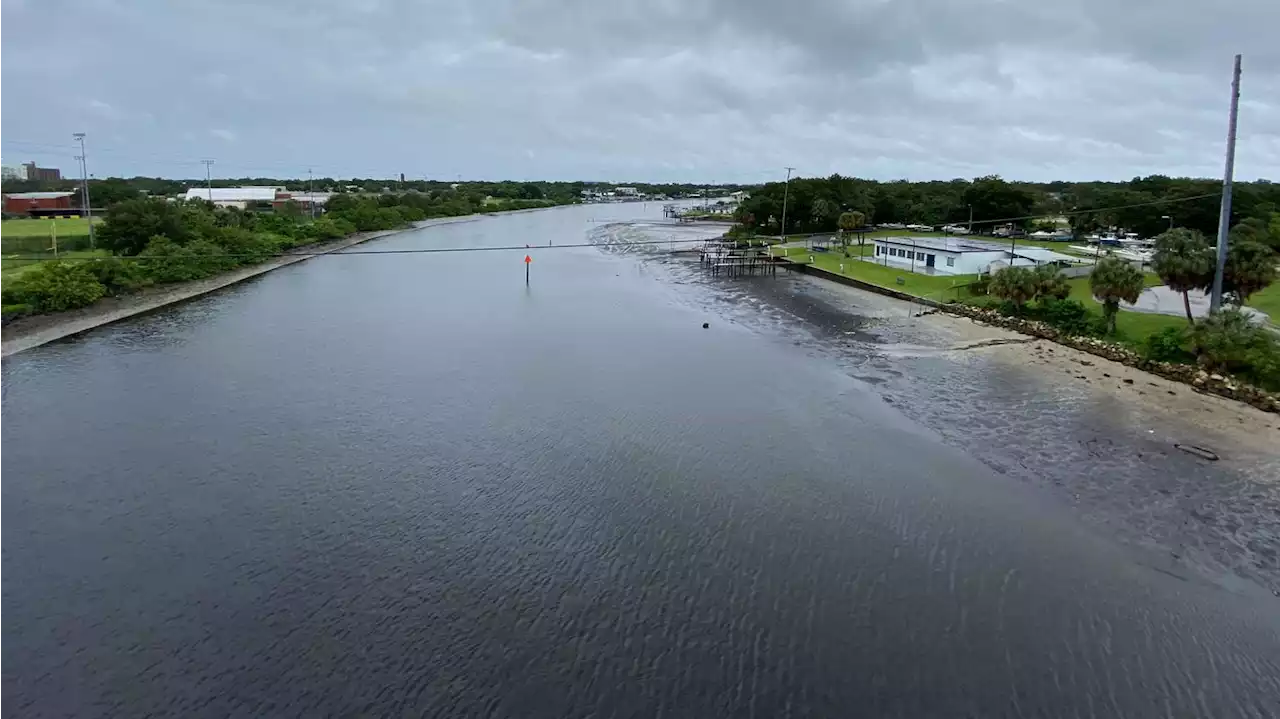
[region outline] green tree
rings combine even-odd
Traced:
[[[1264,245],[1276,252],[1280,252],[1280,213],[1272,212],[1269,217],[1252,217],[1244,220],[1233,227],[1228,235],[1232,244],[1243,242],[1253,242]]]
[[[1189,323],[1194,324],[1189,297],[1190,291],[1207,289],[1212,281],[1214,270],[1214,251],[1203,234],[1194,230],[1176,228],[1162,233],[1155,238],[1155,249],[1152,264],[1154,270],[1168,287],[1182,294],[1184,301],[1184,310]]]
[[[1098,261],[1090,276],[1090,287],[1093,297],[1101,303],[1108,332],[1114,334],[1116,327],[1116,319],[1121,301],[1134,303],[1143,290],[1143,277],[1142,272],[1128,263],[1115,257],[1107,256]]]
[[[810,217],[812,230],[821,231],[828,227],[832,216],[835,212],[836,208],[831,202],[824,198],[817,198],[812,203],[810,207]]]
[[[841,213],[837,221],[837,225],[840,233],[840,242],[846,256],[848,255],[849,233],[857,231],[865,225],[866,217],[864,213],[855,210]],[[861,247],[865,241],[865,237],[863,233],[859,232],[859,246]]]
[[[1011,266],[992,273],[988,286],[988,293],[1013,304],[1020,314],[1026,303],[1036,297],[1038,286],[1038,278],[1035,272],[1025,267]]]
[[[972,207],[973,215],[976,219],[988,220],[1025,216],[1031,214],[1036,200],[1030,193],[1019,187],[1011,184],[997,176],[989,176],[975,179],[962,193],[962,204]],[[968,208],[958,208],[963,210],[967,220]],[[1024,226],[1027,222],[1021,221]]]
[[[105,220],[96,232],[98,242],[105,248],[116,254],[127,255],[136,255],[145,247],[152,237],[162,235],[179,244],[184,243],[189,237],[180,203],[173,203],[157,197],[121,201],[109,209]]]
[[[1260,243],[1251,241],[1234,242],[1229,248],[1224,269],[1223,287],[1224,291],[1233,295],[1237,304],[1244,305],[1251,295],[1269,286],[1276,278],[1277,255],[1268,247]]]

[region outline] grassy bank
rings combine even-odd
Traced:
[[[886,266],[859,259],[858,252],[868,257],[875,251],[870,243],[862,247],[856,245],[850,246],[850,257],[845,257],[842,252],[813,252],[804,248],[784,248],[789,258],[806,263],[826,271],[866,283],[936,301],[958,300],[963,292],[960,288],[974,280],[969,275],[964,277],[919,274],[891,266]]]
[[[1277,282],[1250,297],[1248,306],[1252,307],[1268,314],[1272,324],[1280,326],[1280,282]]]
[[[861,248],[855,245],[849,248],[852,256],[847,258],[840,252],[815,252],[799,247],[778,249],[792,260],[802,262],[832,273],[891,290],[934,301],[957,301],[977,306],[995,306],[1000,300],[988,295],[971,296],[966,286],[977,279],[973,276],[922,275],[902,268],[882,265],[858,259],[856,255],[860,248],[865,257],[873,253],[872,245],[868,244]],[[1181,328],[1187,325],[1184,317],[1127,311],[1122,309],[1117,316],[1117,334],[1111,339],[1130,346],[1141,346],[1147,337],[1168,327]],[[1071,287],[1070,299],[1077,300],[1098,317],[1102,317],[1102,306],[1092,297],[1087,276],[1068,280]],[[1144,280],[1145,286],[1156,286],[1162,284],[1158,276],[1153,273],[1145,273]]]

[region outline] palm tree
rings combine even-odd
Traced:
[[[1214,252],[1204,235],[1194,230],[1179,228],[1169,230],[1155,238],[1155,251],[1152,264],[1154,270],[1169,288],[1182,294],[1185,312],[1189,323],[1194,325],[1188,293],[1193,290],[1204,290],[1211,284],[1214,271]]]
[[[1014,305],[1017,313],[1021,315],[1024,305],[1036,296],[1039,284],[1039,279],[1036,272],[1025,267],[1011,266],[993,272],[989,281],[988,290],[989,294],[1010,302]]]
[[[865,214],[858,211],[846,211],[840,215],[837,222],[840,232],[841,244],[845,251],[847,257],[848,237],[847,233],[857,230],[865,225]],[[862,246],[864,236],[859,233],[860,247]]]
[[[1090,275],[1090,287],[1093,297],[1103,305],[1104,316],[1109,333],[1114,333],[1116,328],[1116,318],[1121,300],[1130,303],[1136,302],[1143,289],[1143,273],[1128,263],[1118,258],[1108,256],[1099,260]]]
[[[1036,298],[1043,301],[1048,298],[1063,300],[1070,296],[1071,286],[1058,267],[1051,264],[1043,264],[1036,267],[1032,272],[1036,286],[1035,293]]]

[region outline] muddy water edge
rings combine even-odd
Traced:
[[[876,396],[999,472],[1043,488],[1078,512],[1084,520],[1143,550],[1151,566],[1198,581],[1210,581],[1230,591],[1280,595],[1280,417],[1063,346],[798,273],[781,272],[776,277],[718,278],[702,273],[686,258],[650,257],[680,282],[709,285],[737,323],[777,329],[873,389]]]

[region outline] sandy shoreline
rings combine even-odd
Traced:
[[[121,297],[107,297],[88,307],[55,314],[36,315],[17,320],[3,328],[3,341],[0,345],[0,357],[6,357],[54,341],[180,302],[195,298],[290,265],[367,242],[426,227],[474,220],[485,215],[468,215],[459,217],[437,218],[414,223],[409,228],[358,233],[343,239],[296,248],[293,252],[304,252],[308,254],[285,256],[211,277],[186,283],[153,287]]]

